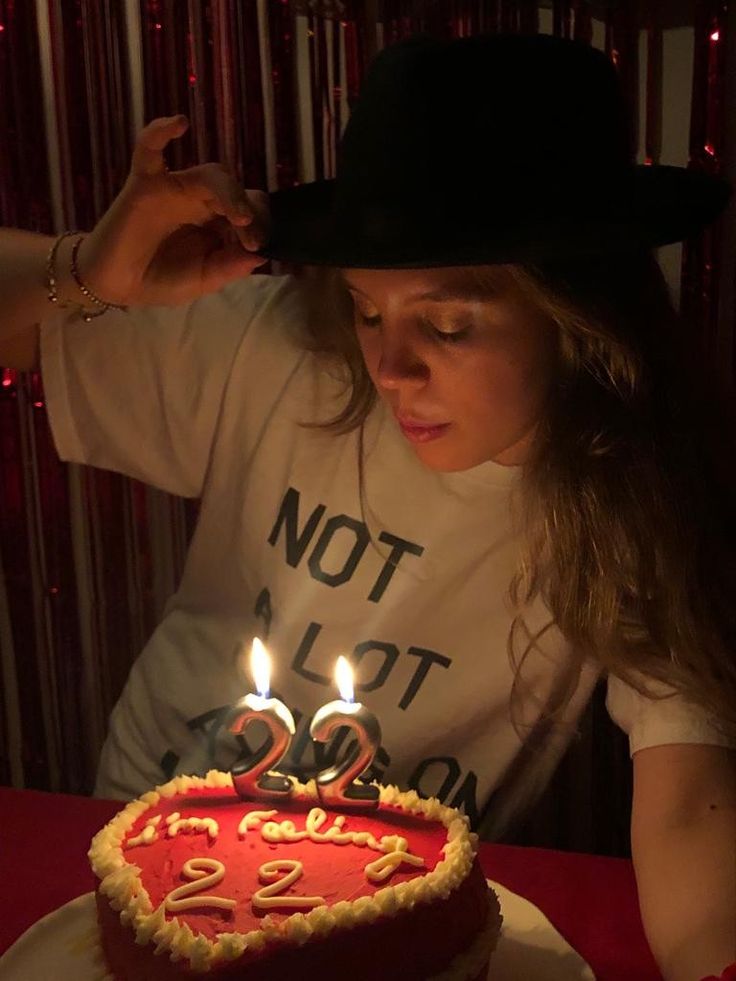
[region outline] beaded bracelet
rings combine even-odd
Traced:
[[[64,232],[57,237],[48,252],[46,264],[46,277],[47,299],[54,304],[58,303],[60,307],[65,308],[70,305],[70,301],[61,301],[57,291],[56,262],[59,247],[62,241],[68,237],[79,236],[73,247],[72,254],[71,272],[77,286],[85,297],[101,309],[85,309],[82,304],[77,304],[80,308],[80,315],[85,322],[89,322],[93,319],[104,314],[109,308],[125,310],[126,307],[106,302],[97,297],[81,280],[77,264],[77,257],[80,245],[85,235],[76,230]]]
[[[81,233],[73,246],[71,256],[71,273],[74,280],[81,293],[96,306],[100,306],[104,308],[103,312],[108,309],[126,310],[125,306],[102,300],[83,282],[80,276],[77,262],[79,249],[85,236]]]

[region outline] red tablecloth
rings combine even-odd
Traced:
[[[540,849],[498,845],[481,845],[481,861],[486,875],[537,905],[572,946],[587,960],[599,981],[662,981],[642,932],[631,862],[623,860]],[[93,880],[85,855],[92,836],[120,807],[119,803],[58,794],[0,788],[0,954],[36,919],[93,888]]]

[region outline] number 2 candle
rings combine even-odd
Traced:
[[[379,791],[375,785],[354,782],[357,777],[369,767],[381,742],[381,730],[376,716],[360,703],[354,701],[352,670],[346,658],[340,655],[336,667],[336,680],[342,698],[323,705],[315,714],[310,729],[312,740],[326,743],[337,729],[346,726],[353,730],[357,740],[356,746],[341,763],[320,772],[316,779],[318,794],[324,806],[332,808],[343,807],[372,809],[378,806]]]
[[[295,729],[294,719],[286,705],[278,699],[270,697],[270,660],[264,647],[258,638],[254,638],[251,651],[251,670],[258,694],[248,693],[234,706],[226,720],[226,727],[235,734],[242,733],[255,719],[263,722],[269,729],[269,738],[253,757],[232,767],[233,786],[240,797],[245,799],[272,798],[284,798],[291,795],[294,786],[292,778],[271,770],[288,751]]]

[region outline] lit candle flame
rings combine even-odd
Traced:
[[[347,659],[342,655],[338,657],[335,673],[336,681],[342,700],[351,703],[354,701],[354,690],[353,675],[351,667]]]
[[[251,650],[251,672],[258,694],[263,698],[268,698],[270,691],[270,660],[265,648],[259,638],[254,637]]]

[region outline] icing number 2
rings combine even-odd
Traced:
[[[280,896],[283,892],[296,882],[303,874],[303,866],[300,861],[288,859],[279,859],[264,863],[259,869],[259,878],[267,883],[259,890],[253,894],[251,901],[254,910],[283,909],[310,909],[325,904],[324,898],[315,896]],[[280,877],[285,871],[286,875]]]
[[[213,896],[194,895],[201,891],[222,881],[225,873],[225,866],[217,860],[209,858],[192,858],[185,862],[182,869],[182,875],[193,881],[184,884],[171,891],[165,899],[165,909],[170,912],[175,913],[206,906],[229,910],[233,909],[236,905],[236,900]]]

